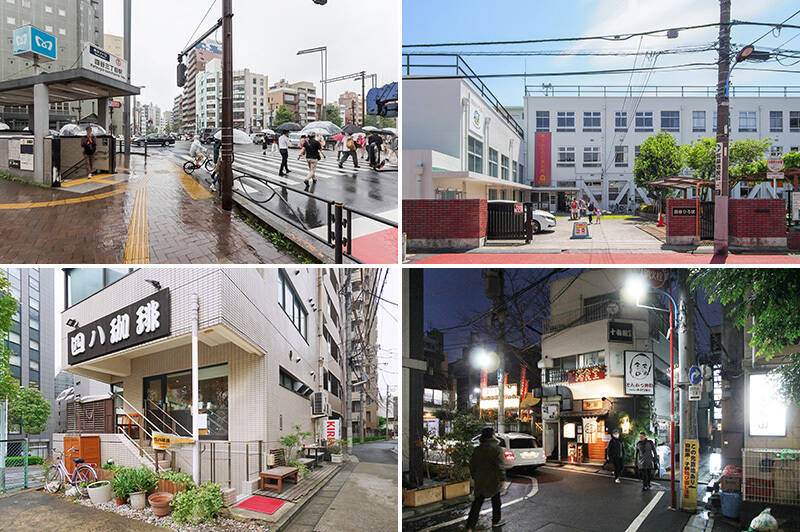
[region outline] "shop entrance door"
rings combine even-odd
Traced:
[[[164,416],[159,409],[164,409],[164,397],[163,380],[161,376],[144,378],[144,398],[143,411],[148,422],[148,431],[152,430],[154,426],[158,431],[167,432]]]
[[[558,422],[545,422],[544,426],[543,443],[547,459],[548,458],[558,458],[558,445],[559,427]]]

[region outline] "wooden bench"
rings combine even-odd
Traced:
[[[259,488],[263,490],[266,487],[276,488],[278,493],[282,492],[283,480],[291,480],[296,484],[298,481],[299,468],[284,466],[277,466],[269,469],[259,474],[260,478],[260,483]],[[274,482],[266,482],[269,480],[276,481]]]

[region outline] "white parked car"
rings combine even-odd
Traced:
[[[301,133],[297,132],[290,132],[288,136],[288,140],[290,148],[300,148]]]
[[[546,459],[545,452],[535,437],[524,433],[513,432],[509,433],[495,433],[495,437],[499,440],[499,446],[503,450],[504,462],[504,468],[508,470],[517,467],[536,467],[546,464]],[[477,436],[471,440],[476,447],[480,444],[480,436]]]
[[[541,210],[533,210],[532,214],[533,224],[533,232],[537,233],[547,229],[554,229],[556,226],[556,218],[549,212]]]

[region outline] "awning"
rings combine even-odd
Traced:
[[[468,182],[484,184],[489,186],[515,188],[518,189],[531,190],[531,186],[519,183],[469,171],[446,171],[434,170],[431,177],[438,182],[457,184]]]
[[[82,100],[139,95],[141,90],[137,87],[83,68],[74,69],[47,73],[0,82],[0,105],[33,105],[34,100],[33,95],[35,84],[45,84],[48,88],[49,103],[57,103]]]
[[[663,178],[646,183],[646,186],[652,186],[666,188],[670,188],[682,190],[692,190],[698,187],[715,187],[715,182],[711,180],[705,180],[690,176],[673,176],[671,177]]]

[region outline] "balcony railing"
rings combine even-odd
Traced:
[[[543,325],[545,334],[554,333],[575,326],[605,319],[631,319],[642,318],[641,311],[635,307],[619,301],[611,299],[606,299],[602,301],[550,316],[549,318],[545,319]]]

